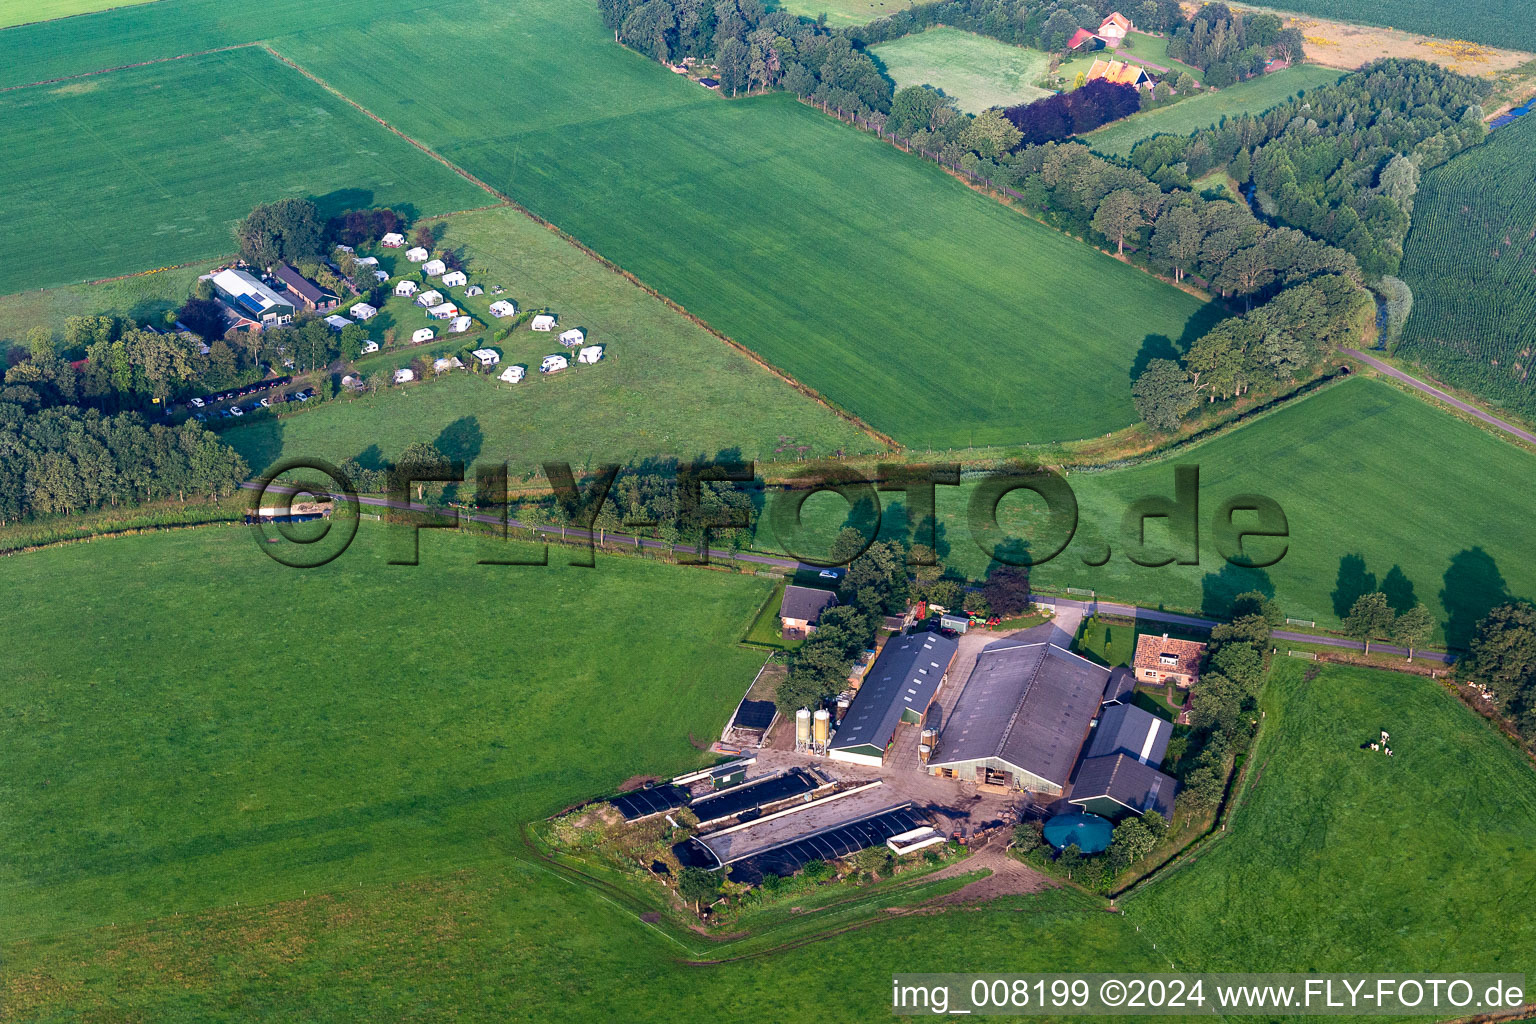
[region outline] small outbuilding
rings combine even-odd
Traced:
[[[540,314],[533,317],[530,326],[532,330],[536,331],[549,332],[554,328],[556,321],[556,316],[548,314]]]
[[[420,344],[434,340],[435,336],[434,329],[427,327],[418,329],[414,332],[411,339],[413,344]]]
[[[515,383],[519,382],[524,378],[526,371],[522,365],[512,365],[503,370],[499,377],[501,381],[509,383]]]
[[[516,313],[515,305],[511,302],[506,300],[497,300],[490,305],[489,311],[492,316],[498,318],[504,318],[514,316]]]
[[[380,246],[391,248],[399,248],[404,246],[405,242],[404,236],[400,233],[396,232],[390,232],[383,235],[380,241]]]
[[[422,247],[414,247],[406,251],[406,257],[409,261],[419,263],[426,261],[430,255],[427,249]]]
[[[349,311],[351,316],[356,320],[361,322],[366,321],[377,315],[379,309],[365,302],[360,302],[351,307]]]
[[[499,364],[501,357],[499,353],[493,349],[475,349],[471,354],[478,361],[482,367],[489,367]]]
[[[459,287],[464,286],[467,282],[467,276],[463,271],[455,270],[444,274],[442,278],[442,285],[449,287]]]
[[[430,277],[437,277],[443,275],[447,270],[446,264],[441,259],[433,259],[425,263],[422,269],[425,274]]]
[[[559,354],[554,354],[545,357],[542,361],[540,367],[540,372],[545,374],[561,371],[569,366],[569,362],[566,356]]]
[[[560,343],[568,347],[573,347],[581,345],[584,340],[584,331],[573,327],[572,329],[562,332],[559,336]]]
[[[578,354],[578,362],[585,364],[595,364],[603,358],[603,346],[599,345],[583,347]]]
[[[394,289],[394,294],[397,296],[408,297],[416,294],[419,289],[417,284],[414,280],[406,279],[397,283]]]
[[[393,377],[394,383],[398,384],[410,382],[415,379],[414,371],[409,368],[399,368],[394,371]]]

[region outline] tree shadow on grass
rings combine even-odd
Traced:
[[[1439,596],[1447,616],[1445,630],[1448,647],[1466,649],[1475,634],[1477,625],[1493,608],[1510,600],[1507,584],[1493,558],[1480,547],[1472,547],[1454,556],[1443,578],[1444,584]]]

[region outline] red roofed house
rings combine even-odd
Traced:
[[[1172,639],[1165,633],[1161,637],[1151,634],[1142,634],[1138,637],[1133,666],[1136,680],[1148,683],[1172,683],[1187,689],[1198,681],[1201,662],[1207,645],[1196,641]]]
[[[1101,38],[1111,47],[1117,47],[1124,42],[1125,36],[1133,27],[1130,20],[1118,12],[1114,12],[1104,19],[1099,28],[1097,35]]]
[[[1105,41],[1086,29],[1078,29],[1068,42],[1068,50],[1076,50],[1086,45],[1086,50],[1092,51],[1103,48]]]

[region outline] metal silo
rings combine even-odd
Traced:
[[[830,739],[830,713],[824,707],[814,713],[814,749],[818,752],[825,752]]]
[[[808,750],[811,744],[812,730],[812,715],[808,709],[802,708],[796,714],[795,734],[796,750]]]

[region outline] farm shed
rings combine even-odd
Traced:
[[[415,300],[416,304],[428,308],[439,305],[444,301],[444,295],[440,292],[434,289],[430,289],[420,293]]]
[[[499,363],[501,358],[500,354],[494,350],[484,348],[473,350],[471,354],[482,366],[487,367],[493,366]]]
[[[213,286],[237,316],[245,318],[264,327],[290,323],[295,313],[295,305],[278,294],[251,274],[241,270],[225,269],[213,274],[210,279]]]
[[[931,774],[1053,795],[1062,793],[1100,705],[1110,671],[1048,643],[1017,644],[1004,640],[985,648],[980,654],[941,733],[928,767]]]
[[[360,302],[351,307],[350,314],[353,318],[359,321],[365,321],[377,315],[379,309],[365,302]]]
[[[577,328],[573,328],[564,332],[559,335],[559,339],[560,343],[568,347],[574,347],[580,345],[584,340],[584,332]]]
[[[370,339],[365,341],[361,347],[360,354],[370,354],[379,351],[380,345],[375,341]]]
[[[1172,724],[1132,704],[1120,704],[1104,710],[1092,734],[1086,753],[1087,758],[1125,754],[1143,763],[1160,766],[1172,735]]]
[[[1113,819],[1132,813],[1138,815],[1153,809],[1171,820],[1177,782],[1158,768],[1122,753],[1111,755],[1087,758],[1080,767],[1069,802],[1101,816]]]
[[[520,365],[512,365],[503,370],[499,377],[501,381],[509,383],[516,383],[521,381],[525,375],[525,368]]]
[[[399,368],[394,371],[393,379],[396,384],[404,383],[413,381],[415,377],[414,371],[408,368]]]
[[[405,241],[404,236],[397,232],[390,232],[383,235],[380,241],[381,247],[396,248],[404,247]]]
[[[338,303],[337,297],[324,291],[304,277],[295,268],[284,262],[278,264],[272,274],[283,283],[288,294],[294,297],[303,308],[314,311],[323,311],[335,308]]]
[[[406,252],[406,256],[409,261],[418,263],[426,261],[430,255],[427,249],[420,247],[413,247]]]
[[[1106,707],[1118,704],[1130,703],[1134,694],[1135,684],[1134,672],[1129,667],[1121,665],[1112,669],[1103,698],[1103,702]]]
[[[540,373],[551,373],[560,371],[568,367],[569,363],[568,359],[564,355],[554,354],[545,357],[542,361],[540,367]]]
[[[781,629],[786,637],[802,638],[812,633],[823,611],[838,604],[837,596],[833,591],[790,585],[785,588],[780,609]]]
[[[1123,43],[1126,36],[1132,27],[1132,22],[1122,14],[1117,11],[1110,14],[1102,21],[1097,34],[1111,47],[1117,47]]]
[[[547,314],[540,314],[533,317],[530,326],[532,330],[547,332],[552,330],[555,324],[556,320],[555,316]]]
[[[425,263],[422,269],[427,276],[436,277],[446,273],[446,265],[441,259],[434,259]]]
[[[433,328],[425,327],[416,330],[413,334],[411,340],[413,344],[419,344],[431,341],[436,337]]]
[[[599,345],[583,347],[578,354],[578,362],[585,364],[595,364],[603,358],[603,346]]]
[[[939,692],[958,649],[958,641],[930,632],[890,638],[866,675],[829,748],[829,758],[874,766],[881,764],[894,739],[898,726],[904,723],[919,727],[925,722],[928,708]]]
[[[398,282],[394,289],[394,294],[397,296],[408,297],[416,294],[419,289],[417,283],[409,279]]]
[[[1198,682],[1200,667],[1206,648],[1203,642],[1171,638],[1165,632],[1161,637],[1151,634],[1140,634],[1132,664],[1138,680],[1153,683],[1172,683],[1187,689]]]
[[[498,318],[502,318],[514,316],[516,312],[515,306],[512,302],[505,300],[497,300],[490,305],[489,311],[492,316]]]
[[[455,270],[444,274],[442,278],[442,285],[449,287],[458,287],[467,284],[467,276],[463,271]]]

